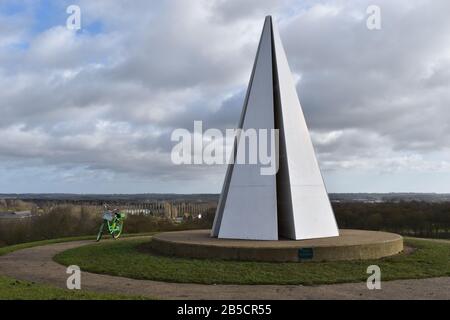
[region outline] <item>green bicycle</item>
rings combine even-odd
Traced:
[[[118,239],[122,233],[125,216],[125,214],[121,212],[115,213],[113,213],[109,211],[108,211],[103,214],[103,221],[100,227],[96,240],[97,242],[101,240],[105,226],[107,227],[107,230],[110,235],[114,238],[112,239]]]

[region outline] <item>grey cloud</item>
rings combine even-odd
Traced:
[[[448,128],[449,115],[446,111],[450,95],[448,90],[449,82],[444,71],[449,66],[442,58],[442,52],[448,50],[448,32],[450,28],[446,15],[450,7],[447,2],[438,1],[432,7],[425,3],[388,2],[384,1],[378,3],[382,11],[382,31],[368,31],[365,27],[365,19],[360,19],[348,14],[354,6],[363,13],[369,2],[360,2],[355,6],[345,1],[337,4],[337,12],[322,10],[322,14],[314,14],[314,10],[306,11],[282,25],[282,34],[291,64],[294,70],[302,75],[298,87],[305,113],[311,128],[319,130],[333,130],[345,128],[356,128],[373,131],[389,138],[395,150],[446,149],[449,132],[444,130]],[[432,65],[435,71],[427,80],[426,75]],[[438,91],[435,87],[447,89]]]
[[[370,1],[329,1],[300,3],[293,1],[251,1],[176,1],[156,4],[146,1],[135,1],[132,6],[126,1],[80,1],[86,23],[100,21],[105,29],[99,34],[83,33],[73,34],[58,26],[32,36],[28,50],[0,46],[0,161],[31,166],[46,166],[104,172],[141,177],[157,177],[168,180],[221,179],[224,167],[181,167],[170,164],[171,132],[174,128],[192,129],[194,120],[204,120],[204,128],[233,128],[238,121],[264,15],[272,12],[280,23],[281,35],[292,70],[299,76],[298,93],[322,164],[327,170],[356,167],[377,169],[379,165],[398,167],[419,163],[433,152],[447,152],[450,135],[450,93],[449,24],[447,14],[450,4],[442,0],[431,3],[403,1],[379,1],[382,11],[382,30],[370,32],[365,26],[365,10]],[[23,28],[12,28],[0,32],[18,40],[29,36]]]

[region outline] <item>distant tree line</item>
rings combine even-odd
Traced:
[[[339,227],[357,229],[390,231],[410,236],[436,238],[450,238],[450,202],[434,203],[415,201],[407,202],[391,202],[377,203],[347,202],[333,203],[333,207]],[[90,235],[95,235],[101,223],[102,218],[98,211],[94,211],[89,207],[70,205],[48,207],[44,213],[31,218],[23,219],[0,219],[0,246],[33,241],[73,236]],[[124,232],[131,233],[166,231],[189,229],[202,229],[211,228],[216,208],[210,208],[200,219],[189,217],[181,223],[175,223],[171,220],[160,217],[140,214],[127,216]]]
[[[436,203],[417,201],[403,202],[366,203],[352,202],[333,203],[333,207],[338,224],[340,228],[347,228],[371,230],[380,230],[389,231],[411,236],[419,237],[442,238],[450,238],[450,202]]]
[[[65,205],[61,206],[56,206],[46,209],[44,213],[31,218],[21,219],[0,219],[0,246],[10,245],[19,243],[75,236],[96,235],[102,221],[102,214],[89,207],[70,205]],[[136,233],[179,230],[188,229],[209,228],[212,224],[212,220],[214,216],[213,208],[200,219],[190,218],[180,223],[175,223],[171,220],[161,217],[157,217],[141,214],[127,215],[124,225],[124,233]]]
[[[434,203],[422,201],[401,201],[397,202],[365,203],[366,202],[333,202],[332,204],[339,228],[346,229],[380,230],[393,232],[408,236],[432,238],[445,238],[450,239],[450,202],[438,202]],[[212,226],[215,210],[211,209],[207,217],[203,222],[210,227]]]

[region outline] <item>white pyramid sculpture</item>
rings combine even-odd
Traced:
[[[261,164],[229,164],[218,206],[211,235],[215,237],[233,239],[274,240],[281,238],[297,239],[295,240],[339,236],[338,228],[318,164],[291,73],[278,31],[269,15],[265,21],[246,96],[239,124],[239,129],[279,129],[279,169],[276,175],[260,175]],[[235,140],[234,157],[240,151]]]

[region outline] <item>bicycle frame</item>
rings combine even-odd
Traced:
[[[112,218],[110,213],[105,213],[103,217],[103,221],[100,227],[100,229],[98,233],[96,241],[98,242],[102,238],[104,226],[106,225],[108,229],[107,230],[109,234],[114,238],[112,239],[118,239],[120,236],[122,232],[123,228],[123,222],[125,218],[125,214],[124,213],[120,213],[116,215]]]
[[[120,222],[124,220],[123,219],[116,217],[114,217],[113,220],[110,221],[106,220],[108,228],[108,230],[110,234],[113,234],[113,232],[121,231],[120,228],[121,230]]]

